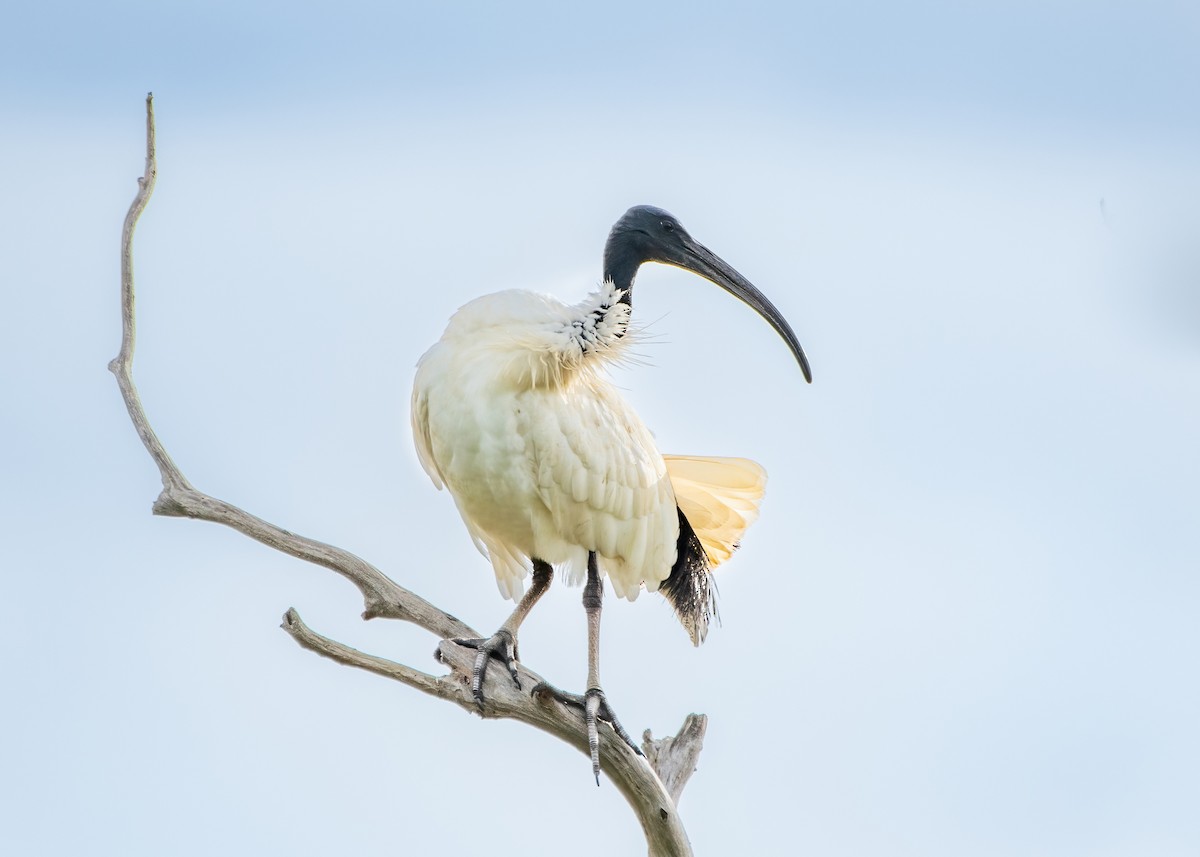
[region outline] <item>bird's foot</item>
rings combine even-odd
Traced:
[[[453,639],[454,643],[478,650],[473,666],[471,687],[473,696],[478,707],[482,709],[484,704],[483,683],[489,661],[494,657],[506,666],[517,689],[521,688],[516,666],[517,660],[517,646],[515,638],[509,631],[502,629],[489,638],[463,639]]]
[[[573,694],[559,689],[542,681],[532,689],[532,695],[546,694],[564,704],[581,708],[584,714],[587,730],[588,743],[594,776],[598,786],[600,770],[597,719],[607,722],[618,736],[639,756],[644,756],[642,749],[636,744],[617,718],[607,700],[603,690],[598,686],[589,688],[583,695]]]

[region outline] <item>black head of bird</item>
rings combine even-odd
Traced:
[[[604,277],[624,290],[622,302],[631,304],[633,280],[640,266],[649,261],[675,266],[692,272],[719,286],[751,307],[770,324],[788,345],[808,382],[812,380],[808,361],[790,325],[781,313],[753,284],[717,255],[694,239],[673,215],[660,208],[647,205],[631,207],[614,225],[607,239],[604,254]]]

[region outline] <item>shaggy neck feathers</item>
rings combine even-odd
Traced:
[[[574,307],[575,315],[567,332],[582,356],[601,355],[619,346],[628,331],[630,316],[630,305],[623,300],[627,291],[619,288],[610,279],[582,302]]]
[[[462,307],[452,320],[444,336],[473,367],[474,378],[491,378],[489,382],[525,388],[561,387],[582,374],[594,375],[626,354],[630,338],[630,306],[622,302],[623,290],[608,280],[579,304],[567,305],[551,297],[526,291],[511,290],[482,297]]]

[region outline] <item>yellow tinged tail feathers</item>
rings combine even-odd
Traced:
[[[713,568],[730,558],[747,527],[758,517],[758,508],[765,491],[766,471],[760,464],[744,458],[663,455],[679,508],[693,528]]]

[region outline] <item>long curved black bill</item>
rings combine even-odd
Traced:
[[[710,250],[689,237],[685,242],[680,257],[662,260],[672,265],[683,268],[699,275],[719,286],[748,305],[764,318],[785,341],[794,355],[807,382],[812,383],[812,375],[807,358],[791,326],[776,307],[752,284],[731,266]]]

